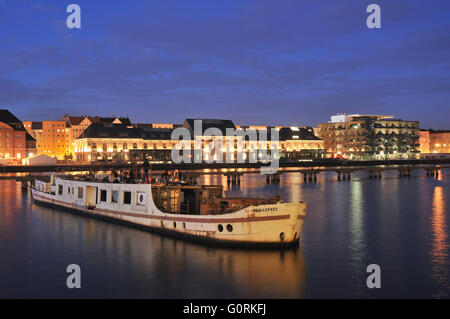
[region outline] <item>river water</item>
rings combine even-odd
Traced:
[[[239,186],[229,187],[221,176],[204,176],[202,183],[223,184],[227,195],[262,196],[280,195],[285,201],[304,201],[309,204],[299,249],[280,251],[261,251],[214,248],[172,239],[133,228],[34,205],[29,192],[22,190],[18,182],[7,180],[0,181],[0,297],[45,297],[182,298],[385,298],[450,297],[450,229],[450,177],[444,169],[438,179],[426,177],[422,171],[409,178],[400,178],[394,173],[385,173],[382,179],[368,179],[364,173],[353,175],[352,181],[337,181],[333,174],[322,174],[316,183],[305,183],[299,173],[283,174],[280,184],[266,184],[265,177],[258,174],[244,176]],[[77,263],[81,268],[81,289],[68,289],[66,285],[66,266]],[[368,264],[378,264],[381,269],[381,289],[368,289],[366,283]]]

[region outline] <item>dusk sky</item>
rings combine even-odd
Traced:
[[[7,108],[22,120],[54,120],[66,114],[78,115],[129,116],[133,122],[164,122],[181,123],[187,117],[232,119],[236,124],[311,125],[328,121],[330,116],[338,112],[388,114],[407,120],[419,120],[422,128],[450,129],[450,0],[413,1],[345,0],[324,1],[278,0],[196,0],[172,1],[14,0],[0,0],[0,108]],[[374,2],[381,6],[381,29],[368,29],[366,25],[366,6]],[[71,2],[81,6],[81,29],[67,29],[66,24],[66,8]]]

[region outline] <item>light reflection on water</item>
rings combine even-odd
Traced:
[[[433,194],[433,202],[432,223],[433,239],[431,255],[432,257],[432,276],[437,286],[433,294],[434,297],[448,297],[446,291],[448,290],[449,280],[448,274],[449,270],[449,262],[448,255],[449,247],[447,231],[446,216],[446,203],[444,197],[443,186],[435,186]]]
[[[286,201],[305,201],[309,206],[299,249],[284,251],[261,251],[218,249],[167,238],[131,228],[38,206],[32,203],[29,193],[21,191],[20,184],[11,181],[0,181],[0,288],[0,297],[87,297],[212,298],[395,297],[449,297],[449,240],[448,231],[449,215],[448,202],[450,194],[447,176],[440,175],[439,180],[420,176],[402,180],[393,174],[370,180],[363,175],[354,174],[352,181],[336,181],[332,174],[321,174],[317,183],[304,183],[300,173],[284,174],[279,184],[266,184],[265,177],[258,174],[245,176],[239,185],[228,185],[226,179],[217,175],[206,175],[202,183],[223,185],[226,195],[259,197],[279,195]],[[82,289],[73,292],[65,287],[65,267],[72,263],[80,264],[82,271]],[[366,266],[372,263],[380,264],[382,272],[382,289],[374,291],[366,288]]]

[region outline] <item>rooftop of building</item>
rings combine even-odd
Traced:
[[[20,131],[24,131],[25,129],[22,122],[14,115],[8,110],[4,109],[0,109],[0,122],[6,123],[7,124],[13,128],[15,130]]]
[[[67,122],[70,126],[76,126],[80,124],[83,120],[87,118],[89,119],[91,123],[95,123],[112,124],[117,120],[119,120],[121,124],[127,125],[130,126],[132,125],[131,120],[127,117],[114,117],[116,116],[108,117],[101,117],[97,115],[95,116],[87,116],[83,115],[79,116],[72,116],[67,114],[60,120],[63,120]]]
[[[431,133],[450,133],[450,130],[440,130],[429,129],[425,130],[420,130],[423,131],[427,131]]]
[[[75,126],[80,124],[87,116],[74,116],[66,115],[60,120],[65,120],[70,126],[75,125]]]
[[[311,128],[299,127],[284,127],[279,130],[279,136],[280,140],[321,140],[321,139],[314,135],[313,129]]]
[[[26,141],[36,142],[35,141],[37,140],[27,132],[26,133],[25,137]]]
[[[223,119],[186,119],[184,122],[183,127],[187,128],[192,132],[194,132],[194,127],[195,121],[201,121],[202,135],[205,131],[210,128],[216,128],[220,130],[222,134],[222,135],[226,135],[226,130],[227,128],[232,129],[236,129],[236,127],[233,122],[234,121]]]

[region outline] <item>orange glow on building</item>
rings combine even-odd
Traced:
[[[420,153],[430,153],[430,132],[428,131],[420,130],[419,133],[419,142],[420,146],[419,149]]]
[[[21,159],[26,158],[27,154],[36,152],[36,140],[25,130],[23,123],[8,110],[0,110],[0,157],[3,163],[8,163],[10,158],[12,163],[21,163]]]
[[[174,128],[174,125],[170,123],[152,123],[152,127],[155,128],[172,129]]]
[[[64,159],[64,157],[68,152],[72,143],[71,134],[70,130],[66,126],[66,121],[42,121],[42,153],[49,156],[55,157],[58,159]]]
[[[450,131],[431,131],[430,134],[430,152],[433,153],[450,153]]]

